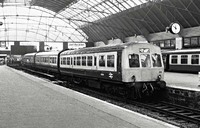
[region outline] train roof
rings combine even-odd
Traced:
[[[67,50],[62,52],[61,55],[70,54],[82,54],[93,53],[104,52],[119,51],[124,49],[129,46],[134,45],[141,45],[145,46],[148,45],[148,46],[150,45],[154,47],[159,47],[148,43],[142,43],[128,42],[130,43],[125,43],[117,45],[109,45],[97,47],[89,47],[76,50]]]
[[[37,56],[40,55],[38,56],[42,56],[49,55],[47,56],[52,55],[58,55],[59,53],[59,51],[51,51],[49,52],[39,52],[35,55]]]
[[[33,56],[37,53],[35,52],[33,53],[28,53],[23,56]]]
[[[182,50],[178,50],[168,51],[164,51],[161,53],[166,54],[183,54],[196,53],[200,53],[200,49],[186,49]]]

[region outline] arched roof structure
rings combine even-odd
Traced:
[[[113,38],[122,38],[135,35],[142,35],[147,38],[152,33],[163,32],[170,23],[174,22],[178,22],[182,28],[188,28],[198,26],[200,26],[200,1],[196,0],[0,0],[2,4],[0,19],[4,24],[0,28],[0,33],[1,35],[0,40],[31,40],[31,38],[35,41],[53,41],[83,42],[92,42],[112,39]],[[15,10],[9,12],[11,6],[15,5]],[[32,13],[33,10],[41,10],[37,13]],[[18,39],[21,35],[22,39]],[[19,34],[21,30],[23,33]],[[23,27],[19,27],[21,24]],[[23,11],[18,11],[22,9]]]

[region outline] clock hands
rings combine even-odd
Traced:
[[[175,25],[174,27],[176,29],[177,29]]]

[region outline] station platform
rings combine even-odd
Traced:
[[[149,117],[135,112],[130,111],[103,101],[97,99],[74,91],[51,83],[47,81],[28,74],[21,71],[16,70],[6,66],[0,66],[0,108],[0,128],[175,128],[177,127],[169,124]]]
[[[166,81],[168,87],[179,88],[187,90],[199,91],[200,93],[200,79],[198,75],[198,74],[183,73],[169,72],[165,72],[164,76],[164,80]]]
[[[166,81],[167,85],[167,90],[165,95],[165,99],[168,102],[184,106],[191,108],[198,109],[200,109],[200,82],[199,78],[200,79],[198,74],[183,73],[169,72],[165,72],[164,80]]]

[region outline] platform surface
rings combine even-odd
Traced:
[[[165,72],[164,77],[164,79],[169,87],[181,88],[189,90],[200,91],[200,79],[198,75],[198,74],[183,73],[171,72]]]
[[[10,68],[6,66],[0,66],[0,128],[175,128],[175,126],[162,122],[140,114],[136,113],[97,99],[54,84],[50,83],[47,81],[14,69]]]

